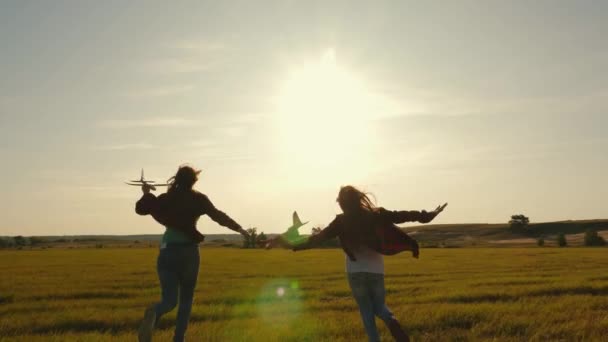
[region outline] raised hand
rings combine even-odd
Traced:
[[[428,223],[432,221],[436,216],[444,210],[448,203],[444,203],[446,204],[440,205],[434,210],[429,212],[427,212],[423,210],[421,213],[421,219],[418,221],[421,223]]]
[[[143,183],[141,187],[143,193],[146,194],[150,193],[151,189],[153,191],[157,189],[152,185],[147,183]]]

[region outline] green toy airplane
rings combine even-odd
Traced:
[[[307,238],[302,236],[299,233],[299,228],[307,224],[309,221],[302,223],[296,211],[294,211],[292,217],[292,224],[285,233],[279,235],[274,238],[260,241],[259,244],[263,246],[267,249],[269,249],[280,246],[285,248],[289,248],[302,242]]]

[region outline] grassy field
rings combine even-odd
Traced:
[[[420,261],[404,255],[386,258],[387,303],[416,341],[525,341],[532,340],[599,341],[608,337],[608,248],[468,248],[464,249],[423,249]],[[286,250],[245,250],[226,248],[202,248],[201,269],[189,333],[190,341],[365,341],[364,331],[344,276],[344,258],[340,250],[317,250],[294,253]],[[0,341],[134,341],[136,328],[145,306],[160,298],[155,269],[156,249],[150,248],[63,249],[0,251]],[[155,336],[156,341],[170,341],[175,312],[162,319]],[[378,321],[383,340],[391,341],[387,329]]]

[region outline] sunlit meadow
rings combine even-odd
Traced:
[[[424,249],[418,261],[405,254],[386,258],[387,303],[416,341],[490,341],[559,340],[601,341],[608,333],[608,259],[604,248],[467,248],[447,249]],[[365,341],[365,335],[356,306],[345,279],[343,253],[335,249],[294,252],[283,250],[245,250],[234,248],[202,248],[201,269],[188,336],[195,341]],[[0,252],[0,341],[132,341],[136,339],[136,330],[145,306],[160,298],[155,268],[156,248],[106,248],[102,249],[65,249]],[[175,315],[174,311],[162,319],[154,337],[161,342],[171,338]],[[383,339],[390,340],[389,332],[378,322]]]

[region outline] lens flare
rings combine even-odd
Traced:
[[[257,315],[268,327],[277,326],[285,327],[296,323],[301,316],[303,307],[302,300],[302,294],[297,280],[280,278],[269,281],[261,288],[256,300],[256,311]]]

